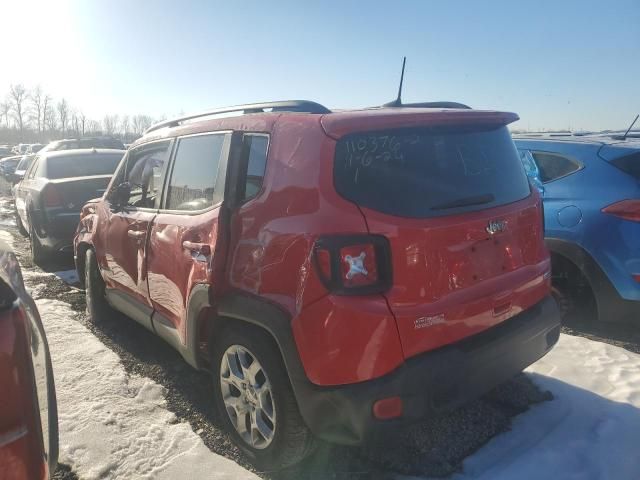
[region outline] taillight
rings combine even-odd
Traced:
[[[43,199],[43,204],[45,208],[58,207],[62,206],[63,200],[59,192],[55,187],[49,185],[44,188],[42,193]]]
[[[616,216],[623,219],[636,222],[640,222],[640,200],[627,199],[610,205],[602,209],[602,212]]]
[[[331,293],[342,295],[358,295],[378,293],[385,291],[391,286],[391,264],[389,243],[385,237],[374,235],[343,235],[322,237],[316,241],[314,248],[314,264],[323,283]]]

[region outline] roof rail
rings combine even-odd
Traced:
[[[241,114],[260,113],[269,110],[273,112],[278,111],[298,112],[318,114],[332,113],[329,109],[322,105],[313,101],[301,100],[291,100],[287,101],[279,101],[249,104],[225,107],[188,115],[160,122],[152,126],[145,131],[144,134],[166,127],[172,127],[180,125],[182,122],[202,117],[235,112],[241,112]]]

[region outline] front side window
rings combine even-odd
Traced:
[[[116,187],[123,183],[128,183],[131,189],[131,194],[127,203],[129,207],[154,208],[161,188],[161,178],[163,169],[170,155],[171,141],[162,141],[143,145],[129,152],[124,165],[121,166],[112,185],[110,196]]]
[[[244,149],[248,157],[247,162],[247,167],[244,185],[244,192],[241,193],[241,198],[245,201],[256,196],[261,189],[266,167],[268,142],[269,138],[265,135],[246,134],[243,139]]]
[[[216,183],[226,137],[226,134],[207,134],[181,138],[178,144],[171,176],[168,186],[165,208],[169,210],[190,211],[202,210],[221,202],[223,197],[223,192],[216,189]]]
[[[540,174],[540,178],[543,183],[549,182],[568,175],[580,169],[581,165],[577,162],[567,157],[558,154],[546,152],[532,152],[533,157],[538,167]]]

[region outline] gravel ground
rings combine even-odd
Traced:
[[[256,472],[266,479],[358,479],[363,478],[386,479],[398,474],[424,475],[442,477],[460,470],[463,459],[478,449],[496,435],[509,429],[512,417],[525,411],[533,404],[551,399],[550,392],[541,392],[526,376],[521,375],[480,399],[446,415],[417,424],[369,447],[361,449],[322,445],[314,456],[296,468],[283,472]],[[24,269],[43,274],[28,278],[28,285],[33,289],[35,298],[53,298],[69,303],[78,314],[77,318],[109,348],[118,354],[126,371],[150,378],[167,388],[167,407],[180,420],[188,422],[209,449],[255,471],[221,428],[221,422],[213,410],[210,395],[212,385],[209,374],[192,370],[173,349],[135,322],[121,316],[97,326],[87,321],[85,314],[84,292],[47,273],[74,268],[71,258],[56,258],[49,265],[33,266],[29,259],[28,242],[16,241],[16,252]],[[67,480],[78,478],[68,465],[61,465],[53,478]],[[11,215],[0,213],[2,228],[12,233],[16,239],[21,238],[15,227],[8,225]],[[6,184],[0,184],[0,201],[6,207],[10,207]],[[640,342],[636,336],[635,349]],[[593,339],[608,341],[597,336]]]

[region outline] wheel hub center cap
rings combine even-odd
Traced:
[[[253,389],[254,388],[248,387],[244,392],[245,397],[247,401],[253,405],[257,404],[257,397]]]

